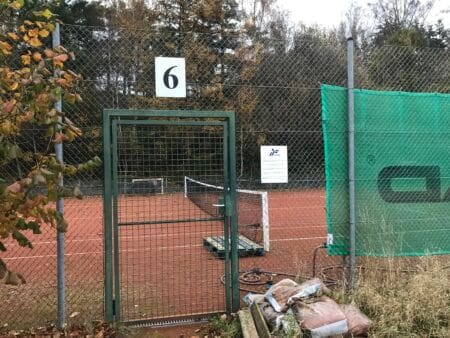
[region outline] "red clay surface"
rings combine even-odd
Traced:
[[[219,278],[224,274],[224,261],[216,258],[203,247],[202,237],[223,234],[221,221],[134,225],[119,227],[121,312],[123,320],[157,319],[205,313],[225,311],[224,290]],[[326,241],[325,205],[324,190],[302,190],[269,192],[270,228],[270,251],[262,257],[249,257],[240,259],[240,270],[258,268],[270,271],[294,274],[310,274],[313,249]],[[88,197],[81,200],[65,200],[65,214],[70,226],[65,240],[66,282],[69,288],[73,285],[93,285],[101,288],[103,281],[103,206],[101,198]],[[140,197],[123,198],[119,200],[119,222],[126,222],[209,217],[180,193]],[[47,282],[51,285],[55,284],[56,248],[55,232],[46,228],[42,235],[29,237],[35,245],[32,250],[19,247],[10,241],[7,253],[2,253],[2,257],[12,268],[25,274],[29,284]],[[320,257],[322,266],[326,255],[322,253]]]

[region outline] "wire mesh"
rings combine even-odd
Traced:
[[[150,29],[113,29],[62,25],[62,44],[75,52],[76,58],[70,67],[83,75],[81,91],[83,102],[75,106],[64,104],[68,117],[83,129],[83,135],[72,143],[64,145],[64,158],[69,163],[83,162],[102,154],[101,116],[103,108],[138,108],[196,110],[233,110],[237,117],[237,171],[239,188],[268,192],[270,251],[261,256],[240,258],[240,270],[257,269],[294,275],[311,276],[313,269],[313,251],[327,240],[324,163],[320,84],[346,85],[346,57],[345,42],[329,37],[300,32],[288,43],[268,39],[263,41],[242,31],[230,37],[185,31],[181,39]],[[222,308],[223,292],[215,278],[223,272],[223,263],[205,250],[197,237],[190,236],[186,225],[180,224],[180,229],[171,235],[163,226],[121,226],[119,233],[123,247],[121,279],[125,283],[136,285],[136,293],[122,290],[124,318],[177,316],[181,311],[204,312]],[[198,130],[175,130],[150,127],[123,128],[118,133],[122,148],[118,157],[121,178],[119,208],[123,222],[132,222],[144,217],[158,217],[149,210],[168,210],[178,216],[192,211],[182,195],[184,176],[203,177],[202,181],[217,184],[218,166],[199,173],[188,163],[183,140],[198,142],[190,149],[208,154],[221,145]],[[103,255],[102,190],[103,172],[101,168],[67,180],[66,184],[79,184],[85,196],[82,201],[65,199],[65,212],[70,229],[66,237],[66,277],[68,314],[80,312],[69,321],[80,322],[103,317]],[[448,49],[415,48],[384,46],[355,52],[356,86],[361,88],[449,93],[450,54]],[[25,276],[29,283],[19,288],[0,288],[8,301],[0,303],[0,322],[16,328],[56,321],[55,235],[50,228],[43,236],[32,237],[36,244],[32,251],[11,246],[3,258]],[[155,98],[154,73],[154,57],[161,56],[185,56],[187,68],[187,97],[183,99]],[[289,184],[260,184],[259,145],[288,145]],[[19,139],[31,152],[40,147],[39,130],[33,130]],[[320,252],[315,260],[315,271],[327,266],[341,264],[341,259]],[[26,169],[26,163],[0,168],[6,177],[13,177]],[[163,178],[160,182],[132,185],[131,179]],[[220,228],[212,224],[199,232],[215,234]],[[167,260],[179,268],[175,272],[162,263]],[[182,249],[162,250],[167,242]],[[39,301],[39,312],[25,305]],[[168,285],[158,295],[153,285]],[[160,272],[150,277],[149,266]],[[139,189],[145,189],[146,200],[140,197]],[[140,298],[146,292],[154,294],[149,298]],[[20,292],[23,301],[12,300]],[[346,178],[335,183],[347,186]],[[385,138],[393,137],[391,131],[385,131]],[[165,194],[158,194],[159,187],[165,189]],[[432,146],[424,144],[425,153]],[[195,217],[205,216],[196,210]],[[149,167],[157,170],[149,175]],[[211,301],[207,306],[200,299]],[[176,300],[173,296],[174,291],[179,292]]]
[[[223,260],[210,259],[209,253],[202,248],[203,238],[214,235],[223,235],[223,222],[217,217],[213,217],[193,203],[185,195],[185,175],[188,173],[202,180],[215,180],[223,184],[224,170],[224,132],[222,127],[208,130],[204,127],[147,125],[131,126],[120,126],[117,143],[117,173],[119,182],[138,178],[164,177],[164,194],[161,190],[154,193],[120,193],[117,201],[119,254],[121,318],[128,321],[160,319],[221,312],[225,311],[225,298],[224,289],[219,282],[220,277],[224,272]],[[224,193],[215,195],[216,201],[210,200],[211,204],[218,204]]]

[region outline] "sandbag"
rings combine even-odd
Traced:
[[[296,293],[290,296],[287,303],[290,305],[296,302],[296,301],[306,299],[315,296],[329,295],[331,292],[319,278],[314,278],[301,283],[297,288]]]
[[[280,318],[279,318],[282,314],[276,312],[273,308],[268,302],[264,301],[264,302],[257,303],[257,304],[260,308],[262,314],[271,331],[273,332],[278,330],[280,325]]]
[[[284,336],[289,335],[289,337],[295,337],[300,336],[301,332],[300,326],[299,326],[295,316],[291,309],[289,309],[284,313],[280,313],[275,311],[271,305],[267,302],[262,302],[258,304],[261,310],[261,312],[272,334],[276,336]]]
[[[298,300],[306,299],[312,297],[330,293],[330,291],[319,278],[314,278],[299,284],[289,279],[284,279],[274,285],[266,292],[265,297],[277,312],[283,312],[287,310],[288,306],[294,304]]]
[[[275,284],[266,292],[265,297],[267,301],[271,304],[275,311],[280,312],[284,312],[287,308],[287,302],[290,296],[298,292],[298,288],[299,286],[296,282],[289,279],[284,279],[279,282]]]
[[[348,326],[347,319],[337,303],[331,299],[325,296],[322,296],[312,303],[296,302],[296,312],[298,322],[303,329],[309,332],[312,338],[325,337],[344,334],[348,332]]]
[[[243,301],[249,306],[250,306],[254,303],[258,304],[265,301],[265,299],[264,294],[254,294],[250,292],[243,297]]]
[[[349,330],[345,337],[364,337],[368,336],[368,332],[372,325],[372,321],[354,305],[350,304],[346,305],[341,305],[341,309],[346,317],[348,324],[348,328]]]

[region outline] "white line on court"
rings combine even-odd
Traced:
[[[36,259],[43,258],[56,257],[56,255],[50,254],[48,255],[21,256],[14,257],[2,258],[7,261],[9,260],[30,259]],[[295,238],[281,239],[271,240],[271,242],[299,241],[309,240],[326,239],[326,237],[310,237],[308,238]],[[158,251],[174,249],[189,248],[196,247],[200,247],[203,245],[197,244],[193,245],[183,245],[171,246],[157,247]],[[91,252],[71,253],[65,254],[65,257],[77,256],[90,255],[103,255],[103,251],[94,251],[96,252]],[[121,250],[121,253],[126,253],[144,251],[150,251],[153,249],[137,249]]]

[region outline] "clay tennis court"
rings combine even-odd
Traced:
[[[216,257],[203,246],[203,237],[223,234],[223,223],[218,221],[203,221],[160,224],[147,224],[120,226],[118,232],[119,243],[121,316],[123,320],[130,321],[153,318],[166,318],[225,311],[225,291],[220,279],[224,272],[224,261]],[[292,191],[269,191],[270,251],[259,257],[240,258],[240,270],[256,268],[274,272],[309,275],[311,271],[311,261],[314,248],[326,241],[325,204],[324,191],[311,189]],[[65,214],[70,226],[65,240],[66,280],[68,288],[82,285],[88,293],[89,286],[102,287],[103,278],[103,202],[101,197],[86,197],[82,200],[69,199],[65,201]],[[124,197],[119,199],[119,221],[124,222],[128,220],[141,221],[165,218],[169,219],[206,218],[206,214],[181,193],[170,193],[161,195]],[[54,232],[46,230],[43,234],[30,236],[34,246],[32,250],[21,248],[11,242],[3,257],[12,268],[24,274],[29,284],[46,282],[53,286],[55,280],[56,244]]]

